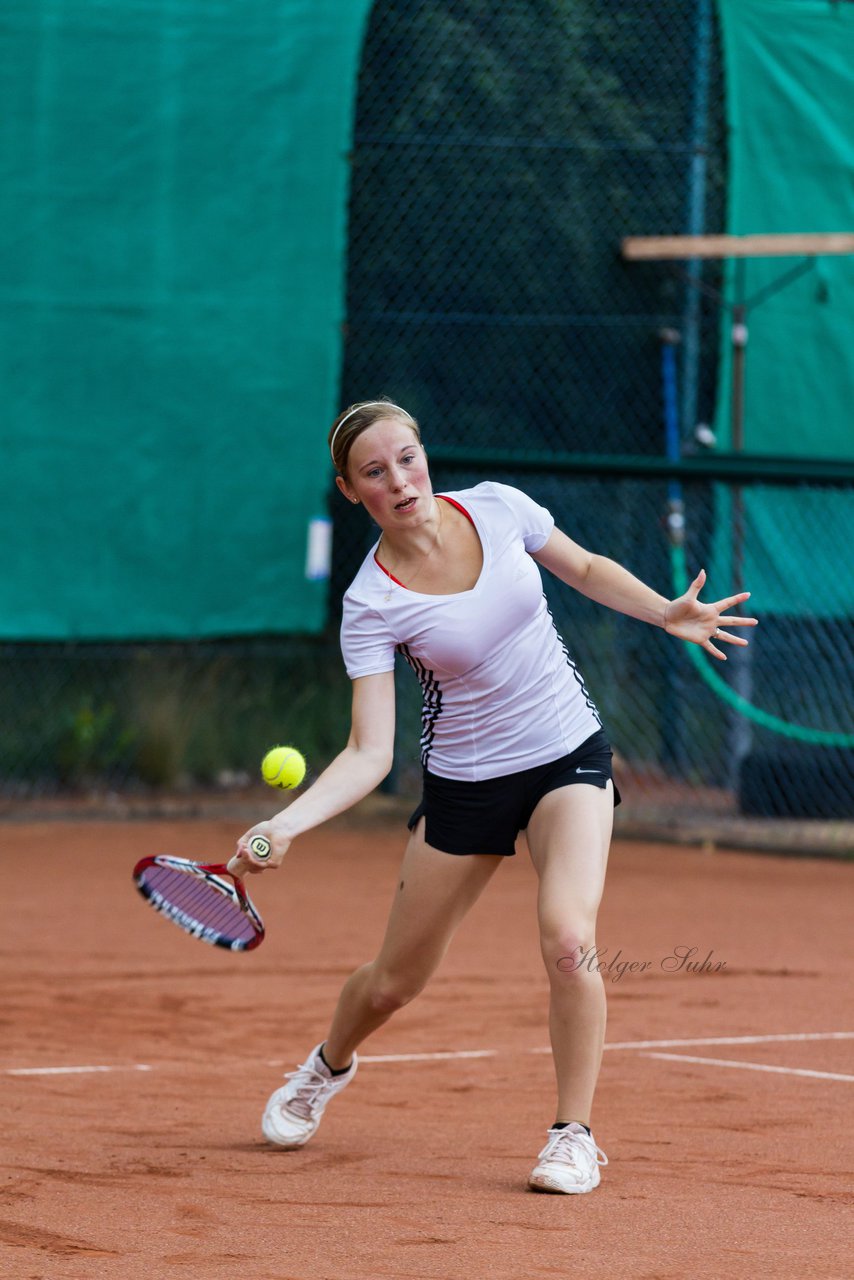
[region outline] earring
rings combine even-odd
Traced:
[[[352,498],[351,501],[354,505],[358,505],[360,499],[356,498]]]

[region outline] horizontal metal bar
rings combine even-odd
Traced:
[[[846,486],[854,483],[854,461],[805,458],[778,458],[741,454],[706,454],[674,461],[659,456],[599,455],[540,450],[523,451],[474,449],[434,446],[429,453],[432,466],[500,472],[532,473],[545,472],[567,475],[598,475],[604,477],[660,478],[694,481],[764,482],[778,485],[817,484],[827,486]]]
[[[652,261],[668,259],[756,257],[817,255],[854,255],[854,234],[845,232],[834,233],[804,233],[782,234],[673,236],[628,237],[622,240],[622,256],[628,260],[645,260]]]
[[[421,310],[405,311],[390,310],[378,311],[361,311],[354,309],[349,314],[347,322],[351,329],[359,323],[435,326],[473,326],[491,328],[642,328],[655,335],[663,327],[679,324],[679,317],[657,314],[599,314],[577,313],[507,314],[495,312],[456,312]]]
[[[627,142],[620,140],[573,139],[561,137],[518,137],[503,135],[467,135],[447,133],[404,134],[359,132],[354,137],[355,158],[358,162],[358,147],[421,147],[435,150],[457,148],[464,149],[539,150],[600,153],[684,155],[693,151],[690,143]]]

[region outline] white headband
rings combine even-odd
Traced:
[[[339,431],[344,424],[349,418],[362,409],[375,405],[381,405],[386,406],[390,409],[402,414],[409,418],[410,416],[406,411],[395,405],[385,401],[377,401],[373,402],[365,402],[356,406],[347,413],[338,423],[332,435],[330,442],[330,453],[334,462],[334,445]]]

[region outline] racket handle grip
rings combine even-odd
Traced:
[[[250,850],[259,861],[266,861],[271,855],[272,849],[270,841],[264,836],[260,835],[255,835],[249,842]]]

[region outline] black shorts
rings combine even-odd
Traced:
[[[604,731],[600,729],[571,753],[552,762],[515,773],[477,782],[452,780],[424,771],[422,800],[407,824],[412,831],[422,816],[426,816],[425,841],[432,848],[455,855],[490,854],[513,856],[517,834],[526,828],[537,804],[547,793],[567,785],[584,783],[604,789],[612,776],[612,752]],[[619,791],[614,786],[614,804],[620,804]]]

